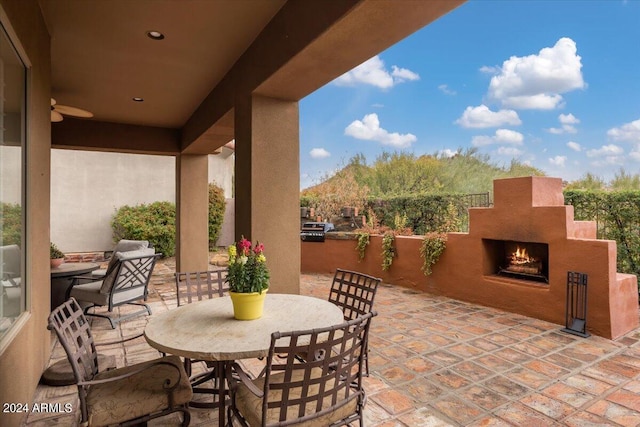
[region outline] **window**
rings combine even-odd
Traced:
[[[0,340],[5,336],[17,319],[26,309],[26,286],[24,263],[25,256],[24,239],[24,209],[25,191],[24,178],[25,162],[26,84],[27,69],[0,23]]]

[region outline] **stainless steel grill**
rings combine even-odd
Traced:
[[[335,231],[334,225],[332,223],[322,222],[307,222],[302,225],[300,236],[302,241],[313,242],[325,242],[325,233],[332,231]]]

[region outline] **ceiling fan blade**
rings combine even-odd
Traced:
[[[77,117],[85,118],[89,118],[93,117],[93,113],[79,108],[62,105],[55,105],[54,110],[62,114]]]
[[[63,120],[63,116],[58,112],[54,110],[51,110],[51,122],[60,122]]]
[[[56,100],[53,98],[51,98],[50,103],[51,101],[51,106],[57,105],[56,104]]]

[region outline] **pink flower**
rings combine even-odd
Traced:
[[[254,251],[256,254],[260,254],[263,253],[264,249],[264,244],[257,242],[255,246]]]
[[[251,247],[251,242],[242,237],[242,238],[238,244],[237,243],[238,248],[238,252],[245,256],[249,256],[249,251]]]

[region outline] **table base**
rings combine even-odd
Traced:
[[[215,361],[213,368],[209,371],[191,378],[191,382],[193,393],[204,394],[209,394],[212,398],[211,402],[196,401],[192,400],[189,404],[190,407],[201,408],[207,408],[218,409],[219,426],[224,427],[226,424],[226,406],[230,403],[229,394],[226,385],[226,367],[234,361]],[[212,380],[216,388],[206,388],[198,386],[207,382]]]

